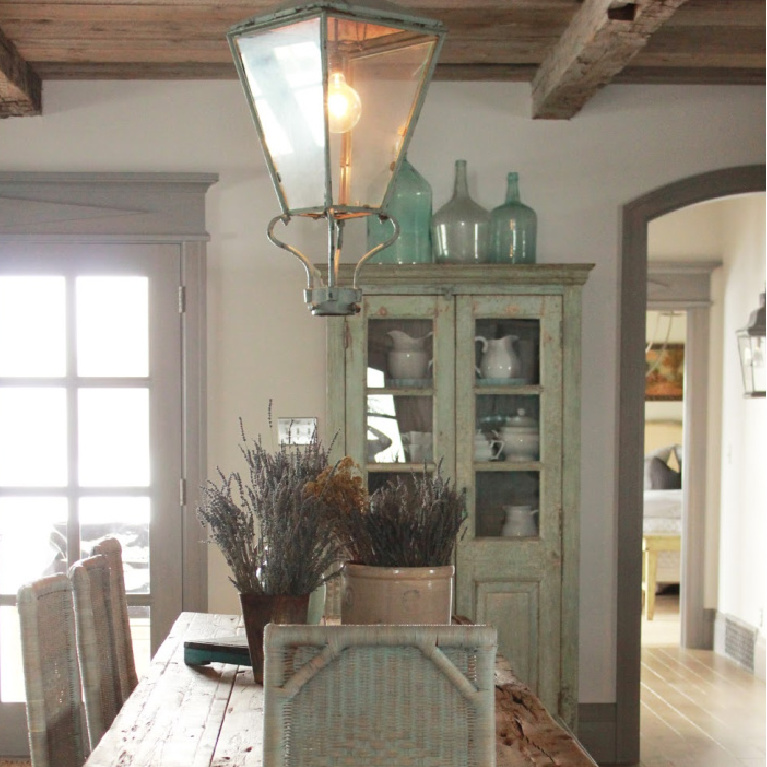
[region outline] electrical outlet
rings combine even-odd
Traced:
[[[281,417],[277,419],[278,425],[278,436],[280,445],[289,445],[287,444],[299,445],[310,444],[316,432],[317,426],[317,418],[313,417]]]

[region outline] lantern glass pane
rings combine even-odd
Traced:
[[[355,22],[346,22],[330,17],[328,21],[328,76],[340,72],[359,97],[361,107],[359,121],[345,133],[329,133],[333,200],[335,205],[380,208],[415,110],[419,102],[437,42],[437,37],[391,27]]]
[[[763,336],[751,336],[744,332],[740,332],[738,338],[740,357],[744,387],[747,394],[753,394],[759,392],[765,392],[767,384],[767,369],[765,365],[765,340]]]
[[[249,32],[237,38],[236,45],[247,81],[248,97],[257,116],[265,147],[277,171],[289,210],[323,205],[325,197],[325,145],[322,65],[320,35],[321,24],[318,18],[279,28]]]

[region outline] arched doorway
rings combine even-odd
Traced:
[[[640,691],[640,664],[642,491],[644,368],[644,314],[646,303],[647,252],[647,223],[653,219],[689,205],[731,195],[765,191],[765,165],[755,165],[724,169],[701,174],[664,186],[632,201],[622,208],[621,283],[620,290],[618,404],[617,434],[618,444],[617,479],[618,528],[616,721],[616,763],[634,764],[639,761]]]

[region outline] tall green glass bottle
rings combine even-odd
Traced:
[[[488,248],[490,215],[488,211],[473,200],[469,195],[467,176],[467,162],[463,159],[455,160],[455,169],[454,192],[452,198],[435,213],[432,220],[432,238],[435,261],[439,263],[479,263],[488,261]]]
[[[491,210],[490,231],[490,261],[494,263],[536,263],[537,216],[534,210],[520,201],[518,176],[517,172],[508,172],[507,189],[505,203]]]
[[[408,161],[405,157],[395,178],[392,198],[385,212],[397,219],[400,229],[399,235],[395,242],[371,258],[367,263],[423,263],[432,261],[431,237],[432,191],[428,182]],[[369,216],[367,222],[368,250],[389,239],[393,231],[393,224],[389,221],[381,222],[377,216]]]

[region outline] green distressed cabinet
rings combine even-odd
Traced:
[[[337,434],[336,454],[347,453],[359,462],[371,491],[392,475],[440,468],[468,493],[468,524],[456,551],[455,613],[498,628],[499,651],[554,715],[575,730],[577,714],[580,432],[581,292],[592,265],[368,265],[359,270],[364,297],[358,316],[328,318],[328,434]],[[350,283],[352,270],[342,269],[341,281]]]

